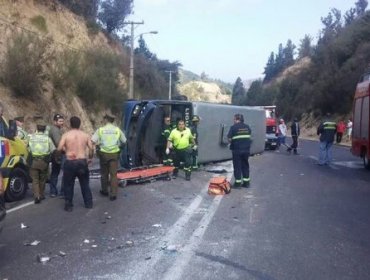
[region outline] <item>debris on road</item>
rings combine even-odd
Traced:
[[[149,257],[146,257],[145,260],[150,260],[151,259],[150,255]]]
[[[36,240],[32,242],[30,242],[26,241],[24,244],[24,246],[37,246],[41,241]]]
[[[66,255],[66,253],[62,251],[61,252],[60,250],[58,255],[62,257],[65,257]]]
[[[21,223],[21,229],[29,228],[29,226],[28,226],[23,223]]]
[[[227,173],[228,171],[225,169],[205,169],[206,172],[214,173],[219,174]]]
[[[83,243],[88,244],[91,242],[87,239],[86,238],[83,242]]]
[[[161,224],[155,224],[151,226],[157,228],[163,227],[162,226]]]
[[[43,264],[46,264],[44,263],[49,262],[51,258],[48,256],[44,254],[39,254],[41,255],[37,255],[37,261]]]

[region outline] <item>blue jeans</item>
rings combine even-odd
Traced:
[[[319,164],[322,165],[326,164],[330,164],[332,160],[332,153],[331,148],[334,142],[320,141],[320,145],[319,160]]]
[[[87,162],[84,158],[80,160],[65,160],[63,170],[64,190],[66,205],[73,206],[74,187],[76,176],[79,180],[82,194],[84,200],[85,206],[92,206],[92,195],[91,190],[89,184],[89,171]]]
[[[50,188],[50,195],[58,195],[58,189],[57,187],[58,183],[58,179],[60,172],[63,167],[64,161],[65,161],[65,157],[63,154],[61,161],[61,163],[57,163],[54,158],[53,156],[52,159],[52,168],[49,182]],[[62,180],[60,193],[61,195],[64,193],[63,188],[63,178]]]

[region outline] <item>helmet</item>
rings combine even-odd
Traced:
[[[192,119],[192,122],[199,122],[200,120],[199,116],[198,115],[194,115]]]

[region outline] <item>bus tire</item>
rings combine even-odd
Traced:
[[[14,168],[14,170],[12,170],[10,174],[8,183],[5,194],[5,200],[9,202],[16,201],[20,200],[24,198],[28,187],[28,183],[27,176],[24,170],[20,168]]]

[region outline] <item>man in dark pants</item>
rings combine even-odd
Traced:
[[[50,178],[50,197],[54,197],[58,195],[58,190],[57,186],[58,182],[58,177],[60,173],[62,166],[62,162],[64,159],[62,154],[56,152],[52,154],[51,160],[51,164],[52,168]],[[55,146],[58,147],[61,138],[63,133],[64,117],[60,114],[55,114],[53,120],[53,124],[50,128],[49,132],[49,136],[52,140]],[[63,182],[62,180],[60,192],[60,196],[64,197],[63,190]]]
[[[170,117],[169,116],[165,116],[164,119],[163,129],[161,135],[161,155],[163,158],[163,164],[167,166],[169,166],[173,165],[173,161],[171,157],[165,153],[165,152],[167,145],[167,140],[172,130],[171,121]]]
[[[300,133],[300,126],[297,118],[294,118],[294,120],[292,124],[291,125],[291,134],[293,143],[292,144],[287,150],[290,154],[292,149],[294,153],[296,155],[298,155],[297,150],[298,144],[298,140]]]
[[[190,182],[191,178],[191,170],[192,170],[191,166],[192,152],[191,145],[195,144],[193,136],[189,128],[185,127],[185,123],[184,120],[179,120],[177,128],[172,130],[167,143],[166,154],[170,154],[170,147],[173,147],[174,151],[174,166],[175,168],[173,172],[174,177],[176,177],[180,166],[180,162],[184,162],[185,179]]]
[[[251,141],[251,130],[249,126],[244,123],[244,118],[242,114],[234,114],[234,125],[230,129],[228,133],[228,138],[232,152],[235,182],[233,186],[237,188],[241,186],[245,187],[249,187],[250,183],[249,168],[249,160]]]
[[[101,174],[101,188],[100,193],[104,196],[110,196],[110,200],[112,201],[116,200],[117,196],[118,184],[117,175],[118,165],[118,161],[120,153],[120,147],[127,141],[125,136],[121,129],[114,125],[113,126],[114,117],[106,114],[104,117],[105,125],[97,130],[92,137],[92,141],[94,144],[99,146],[99,150],[98,154],[100,162]]]
[[[88,164],[91,163],[93,155],[93,146],[90,139],[90,136],[86,133],[80,130],[80,126],[81,122],[79,118],[73,115],[70,120],[71,130],[64,134],[63,135],[59,143],[58,150],[60,152],[64,151],[65,153],[66,159],[63,166],[63,176],[65,200],[65,211],[71,212],[73,208],[74,187],[76,176],[79,180],[82,194],[84,200],[85,208],[93,208],[92,193],[89,184],[89,173]],[[88,149],[88,155],[85,153]]]
[[[320,145],[319,160],[318,164],[321,165],[328,165],[331,163],[332,159],[332,155],[331,151],[334,140],[334,137],[337,130],[337,126],[335,122],[331,119],[330,113],[326,114],[326,118],[319,126],[317,130],[317,135],[320,135]]]

